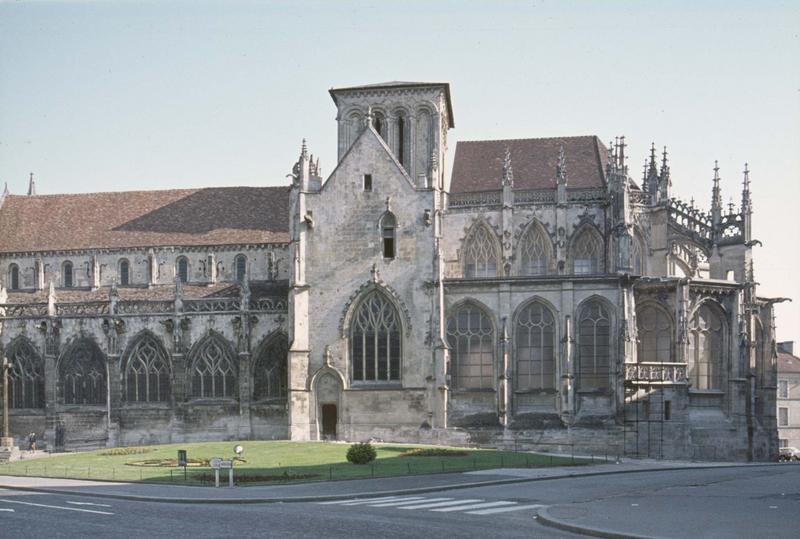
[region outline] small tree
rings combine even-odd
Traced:
[[[346,457],[349,462],[356,464],[366,464],[376,459],[377,455],[375,448],[368,442],[356,443],[350,446],[347,452]]]

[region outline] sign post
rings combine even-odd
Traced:
[[[178,450],[177,452],[178,456],[177,461],[178,459],[178,466],[182,466],[184,470],[184,480],[187,480],[187,450]]]
[[[228,469],[229,488],[233,488],[234,484],[233,479],[233,463],[232,459],[230,460],[222,460],[220,463],[220,467],[223,469]]]
[[[222,459],[217,457],[213,457],[209,462],[210,466],[214,469],[215,475],[215,487],[219,487],[219,480],[220,470]]]

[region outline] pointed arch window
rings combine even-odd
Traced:
[[[407,167],[406,150],[407,143],[406,139],[407,123],[405,116],[402,114],[398,114],[396,119],[397,137],[397,149],[396,156],[398,160],[403,167]]]
[[[136,341],[128,355],[125,377],[126,396],[128,402],[164,402],[169,400],[170,394],[170,378],[169,363],[167,353],[162,344],[153,335],[145,334]]]
[[[279,334],[270,340],[261,352],[256,360],[254,368],[254,381],[253,400],[279,399],[285,400],[287,396],[288,380],[288,338],[283,334]]]
[[[389,259],[395,258],[396,240],[396,220],[393,214],[388,212],[382,217],[380,225],[382,238],[383,257]]]
[[[196,347],[192,354],[190,373],[191,377],[191,397],[196,398],[237,398],[237,370],[232,347],[221,338],[215,335],[211,335],[202,340]]]
[[[353,381],[362,382],[384,382],[400,380],[401,351],[401,327],[398,311],[382,292],[374,289],[364,297],[357,307],[352,319],[350,331],[350,346],[351,368]]]
[[[495,277],[498,273],[498,251],[496,238],[486,225],[478,224],[474,229],[466,241],[464,257],[464,272],[466,278]]]
[[[548,390],[556,388],[555,349],[555,320],[549,309],[539,302],[532,302],[518,314],[515,329],[516,359],[516,386],[518,390]]]
[[[603,244],[598,234],[587,228],[580,232],[574,241],[572,246],[573,274],[593,274],[600,273],[603,266]]]
[[[454,388],[463,389],[492,389],[494,385],[495,333],[493,325],[489,317],[483,310],[471,304],[467,303],[462,305],[450,314],[447,321],[447,339],[451,355],[451,384]]]
[[[8,273],[9,275],[8,281],[9,283],[9,289],[13,291],[20,289],[20,275],[19,266],[16,264],[10,264]]]
[[[92,405],[105,404],[106,398],[106,370],[104,357],[96,345],[83,339],[72,346],[60,363],[59,374],[59,387],[62,400],[64,404],[71,405],[85,404]]]
[[[549,273],[550,263],[552,255],[552,248],[550,240],[542,228],[538,223],[533,223],[527,230],[520,240],[519,244],[520,272],[521,275],[544,275]]]
[[[373,112],[373,126],[376,132],[385,140],[386,136],[386,121],[383,113],[379,112]]]
[[[235,275],[236,281],[241,283],[246,280],[247,270],[247,258],[245,254],[241,254],[236,257],[235,262]]]
[[[8,402],[10,408],[27,408],[32,409],[43,408],[45,404],[44,393],[44,367],[42,359],[31,343],[25,340],[21,340],[13,344],[7,356],[10,362],[10,367],[8,371],[8,387],[9,391]]]
[[[130,265],[128,259],[122,259],[119,263],[119,277],[120,285],[125,286],[130,285]]]
[[[688,360],[688,373],[693,389],[706,390],[722,390],[722,379],[723,357],[725,356],[723,334],[724,322],[719,310],[703,303],[697,310],[691,321],[689,331]]]
[[[670,362],[674,361],[672,350],[673,329],[671,320],[664,310],[652,305],[646,305],[637,311],[637,322],[638,344],[637,358],[639,362]]]
[[[73,279],[73,264],[69,261],[65,261],[62,266],[62,271],[63,287],[67,288],[71,288],[74,284]]]
[[[591,301],[582,308],[579,315],[578,334],[578,388],[606,389],[609,387],[610,365],[610,344],[611,326],[609,313],[605,306],[599,301]]]
[[[177,259],[176,264],[176,275],[181,283],[187,283],[189,279],[189,269],[188,258],[182,256]]]

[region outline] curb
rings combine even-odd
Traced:
[[[537,514],[536,521],[545,526],[573,533],[595,537],[610,539],[655,539],[651,536],[638,535],[613,531],[599,528],[580,526],[563,521],[551,516],[546,508],[541,510]]]
[[[139,495],[90,492],[80,492],[58,488],[17,486],[0,484],[0,488],[10,490],[89,497],[95,497],[146,502],[196,504],[260,504],[283,503],[302,503],[351,499],[360,499],[378,496],[390,496],[410,494],[420,494],[443,491],[523,483],[622,474],[647,473],[666,471],[677,471],[740,468],[780,466],[776,463],[765,463],[763,464],[740,464],[697,466],[680,466],[622,470],[614,470],[557,475],[546,477],[516,478],[448,484],[426,487],[327,495],[261,498],[184,498],[143,496]],[[616,535],[612,537],[635,537],[627,535]],[[611,537],[606,534],[600,537]]]

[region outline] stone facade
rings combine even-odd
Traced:
[[[789,342],[778,343],[778,359],[777,374],[778,378],[777,397],[777,403],[778,433],[780,446],[800,448],[800,358],[794,355],[794,342]]]
[[[658,458],[764,460],[776,455],[774,301],[757,295],[753,276],[749,174],[746,170],[740,209],[722,208],[718,167],[714,172],[711,212],[705,213],[672,197],[666,150],[658,161],[653,148],[640,184],[627,175],[624,137],[606,147],[595,137],[458,142],[452,175],[443,170],[448,131],[455,124],[447,83],[388,83],[330,90],[338,111],[338,163],[327,179],[304,145],[292,172],[292,188],[196,194],[119,193],[134,208],[80,240],[58,234],[43,212],[72,204],[68,196],[4,196],[0,205],[0,225],[22,233],[0,246],[2,345],[14,362],[12,425],[14,433],[45,432],[48,442],[66,448],[205,439],[264,438],[420,441],[649,456]],[[97,194],[75,204],[101,209],[114,203]]]

